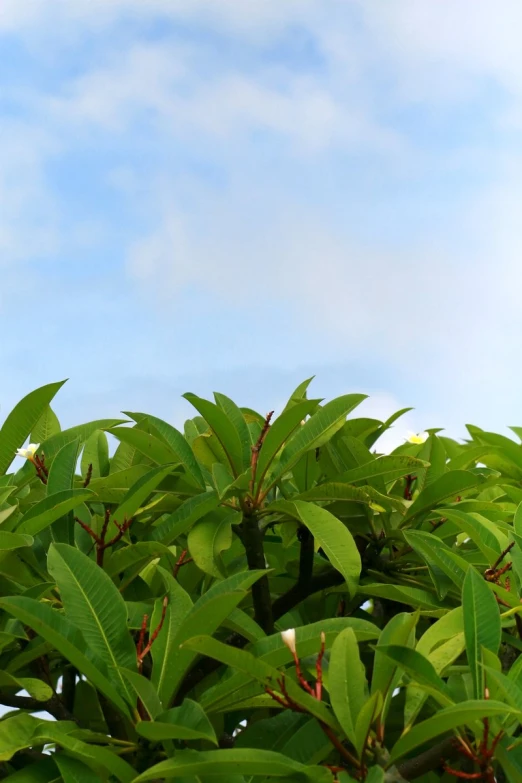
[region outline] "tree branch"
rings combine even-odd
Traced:
[[[322,590],[342,584],[344,579],[340,572],[333,569],[328,569],[312,577],[305,581],[298,580],[293,587],[274,601],[272,608],[274,621],[283,616],[301,602],[313,594]]]
[[[241,527],[242,539],[247,559],[249,570],[265,570],[266,566],[263,542],[263,532],[260,528],[258,518],[255,513],[244,513]],[[274,632],[274,624],[272,610],[272,604],[268,576],[263,576],[251,586],[255,620],[268,636]]]
[[[414,758],[407,760],[401,764],[397,765],[398,772],[408,781],[416,779],[430,771],[434,770],[442,766],[441,759],[447,760],[455,758],[459,755],[458,750],[455,745],[455,738],[452,736],[441,741],[432,747]]]
[[[298,533],[298,538],[300,542],[300,553],[299,572],[297,584],[305,589],[312,577],[313,571],[314,549],[314,539],[307,527],[300,527]]]
[[[71,720],[77,722],[76,718],[68,711],[60,700],[58,696],[54,696],[47,701],[40,701],[32,697],[28,697],[9,694],[0,690],[0,704],[17,709],[27,710],[29,712],[37,712],[46,711],[58,720]]]

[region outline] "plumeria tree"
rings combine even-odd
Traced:
[[[186,393],[196,412],[181,431],[151,414],[131,412],[62,430],[51,404],[62,383],[50,384],[27,395],[7,417],[0,432],[0,776],[10,782],[179,780],[185,783],[261,783],[275,779],[305,783],[484,780],[522,781],[522,444],[522,428],[513,427],[514,439],[468,426],[469,439],[459,443],[436,429],[413,435],[390,454],[380,452],[380,438],[405,411],[383,422],[357,415],[363,394],[348,394],[328,402],[308,397],[308,380],[296,389],[279,415],[260,414],[216,393],[212,402]],[[16,452],[24,461],[18,470],[11,469]]]

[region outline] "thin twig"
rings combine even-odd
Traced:
[[[270,426],[270,424],[274,411],[271,411],[266,415],[263,427],[256,443],[252,448],[251,465],[250,493],[253,497],[254,491],[259,453],[262,447],[265,438]]]
[[[174,579],[176,579],[178,575],[179,571],[181,567],[188,564],[193,561],[192,557],[187,559],[188,550],[184,549],[181,554],[176,563],[174,568],[173,575]]]
[[[89,463],[85,479],[83,483],[83,487],[86,488],[89,486],[92,477],[93,465],[92,463]]]
[[[74,515],[74,521],[80,525],[94,540],[96,544],[101,544],[103,543],[101,539],[90,526],[85,523],[78,517]]]
[[[79,517],[75,516],[74,519],[91,537],[94,540],[96,549],[96,561],[99,566],[103,568],[104,554],[105,550],[115,545],[124,535],[130,527],[134,518],[125,519],[121,525],[115,520],[114,521],[118,529],[118,531],[114,537],[108,541],[105,541],[110,519],[110,511],[108,508],[105,512],[104,520],[100,536],[87,524],[82,521]]]
[[[158,625],[151,635],[148,644],[138,654],[138,660],[142,662],[143,660],[150,651],[163,626],[166,614],[168,603],[168,596],[165,596],[163,600],[161,617]],[[146,614],[144,619],[147,617]]]

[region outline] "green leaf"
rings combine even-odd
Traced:
[[[214,397],[217,405],[226,415],[232,424],[236,432],[242,447],[242,465],[243,469],[250,465],[251,459],[251,447],[252,443],[248,426],[244,416],[239,407],[229,398],[225,395],[220,393],[214,392]]]
[[[369,584],[359,585],[358,592],[359,594],[371,597],[377,597],[388,600],[411,605],[412,607],[424,609],[439,609],[441,604],[432,593],[425,590],[404,585],[386,584],[376,583],[378,584]]]
[[[30,393],[21,400],[9,414],[0,429],[0,475],[4,475],[14,460],[17,449],[21,448],[56,394],[66,381],[62,381],[43,386]]]
[[[354,746],[357,752],[358,757],[362,757],[367,746],[367,741],[371,727],[380,715],[383,707],[383,697],[380,691],[375,691],[362,707],[356,721],[355,730],[355,742]]]
[[[315,376],[311,376],[311,377],[300,383],[296,388],[290,397],[283,411],[284,412],[297,404],[301,401],[307,399],[307,391],[310,384],[313,381]]]
[[[315,766],[309,767],[298,763],[279,753],[271,751],[233,748],[229,750],[217,750],[202,752],[187,750],[177,752],[175,757],[161,762],[135,778],[134,783],[161,778],[189,778],[189,776],[221,775],[229,779],[238,772],[247,775],[262,775],[283,778],[297,782],[331,783],[332,775],[328,769]]]
[[[168,603],[162,630],[156,639],[151,650],[153,665],[151,680],[155,687],[162,703],[166,704],[170,696],[171,690],[168,680],[170,665],[173,655],[177,653],[179,645],[177,637],[181,624],[192,608],[193,604],[190,597],[169,572],[158,566],[157,569],[167,589]],[[163,609],[163,603],[161,599],[156,602],[155,610],[151,620],[152,627],[157,627],[160,621]]]
[[[227,414],[218,406],[191,393],[187,393],[182,396],[189,401],[204,418],[217,438],[226,455],[235,477],[241,473],[246,466],[243,463],[243,446],[237,431],[234,425]]]
[[[110,470],[109,450],[107,436],[102,430],[97,430],[89,436],[85,443],[82,455],[81,464],[81,474],[85,477],[89,470],[89,466],[91,466],[91,477],[96,478],[108,475]]]
[[[17,532],[32,535],[36,535],[54,522],[79,506],[84,502],[93,497],[92,491],[85,489],[67,489],[46,497],[34,505],[25,513],[17,527]]]
[[[134,485],[130,487],[121,503],[111,516],[112,521],[121,524],[135,516],[145,501],[167,475],[172,472],[174,465],[167,465],[154,468],[141,477]]]
[[[473,727],[474,723],[486,717],[503,716],[507,714],[520,714],[502,702],[491,700],[470,700],[441,710],[435,715],[409,729],[396,743],[392,749],[389,761],[390,765],[414,749],[455,728],[463,726]]]
[[[60,491],[72,489],[78,457],[79,444],[78,441],[71,441],[62,448],[57,454],[50,468],[46,491],[47,496],[53,495]]]
[[[500,763],[509,783],[518,783],[522,778],[522,747],[520,744],[513,746],[512,737],[504,736],[496,747],[495,757]]]
[[[414,408],[403,408],[393,414],[373,433],[366,438],[366,444],[368,448],[371,448],[380,437],[401,417],[413,409]]]
[[[191,649],[181,647],[185,641],[196,634],[212,634],[244,597],[246,592],[261,576],[266,575],[266,571],[260,570],[235,574],[227,579],[216,583],[198,600],[182,620],[176,632],[168,662],[164,669],[162,682],[158,686],[158,693],[163,704],[167,706],[180,684],[186,671],[192,663],[196,655]]]
[[[300,627],[296,628],[296,642],[300,657],[316,656],[319,650],[321,632],[325,633],[325,650],[329,650],[338,634],[346,628],[352,628],[356,638],[359,642],[373,640],[379,637],[380,629],[372,623],[358,618],[338,618],[326,619]],[[236,672],[205,692],[201,698],[202,706],[207,710],[221,709],[224,705],[241,700],[244,690],[250,687],[251,680],[247,675]],[[255,642],[249,649],[252,655],[273,667],[279,667],[292,662],[293,658],[288,648],[284,643],[279,632]]]
[[[462,631],[449,638],[426,655],[436,672],[441,674],[460,657],[465,648],[464,632]],[[406,725],[412,724],[419,713],[428,695],[425,688],[420,688],[412,684],[408,686],[406,694],[406,699],[404,715]]]
[[[188,535],[187,543],[189,551],[195,563],[202,571],[216,578],[223,578],[227,575],[220,554],[231,547],[233,538],[232,525],[241,522],[241,513],[233,512],[222,519],[209,518],[201,520],[194,525]]]
[[[47,406],[31,432],[30,437],[30,442],[41,444],[53,435],[59,433],[61,429],[59,421],[51,406]]]
[[[161,466],[167,464],[176,463],[176,456],[166,444],[160,439],[149,433],[135,427],[131,428],[129,427],[121,426],[109,429],[108,432],[121,442],[131,445],[146,457]]]
[[[420,514],[424,513],[432,509],[442,502],[450,498],[456,499],[459,494],[476,486],[481,483],[482,479],[480,475],[465,471],[455,470],[441,476],[423,489],[406,513],[404,520],[405,522]]]
[[[0,606],[49,642],[72,664],[83,674],[124,714],[128,714],[128,708],[111,681],[104,665],[94,656],[90,655],[84,639],[79,629],[66,618],[55,610],[48,604],[40,602],[34,599],[18,596],[11,596],[0,599]]]
[[[76,549],[64,544],[52,544],[49,550],[48,561],[49,571],[58,584],[66,615],[72,619],[81,631],[89,648],[105,663],[120,691],[128,697],[130,692],[119,667],[136,670],[136,651],[127,627],[127,611],[122,597],[107,574],[85,555]]]
[[[57,770],[54,762],[52,758],[48,756],[43,761],[37,762],[33,762],[29,765],[22,768],[5,778],[8,783],[57,783]]]
[[[462,654],[465,647],[463,628],[463,618],[462,607],[459,606],[446,614],[427,629],[417,643],[416,650],[427,658],[439,675]],[[426,691],[412,684],[406,690],[405,719],[406,725],[411,724],[419,712],[427,697]]]
[[[218,743],[214,729],[210,721],[201,707],[198,703],[189,699],[185,699],[181,706],[173,708],[157,715],[154,722],[144,721],[137,724],[137,733],[151,741],[160,741],[168,739],[193,740],[198,739],[204,739],[217,746]]]
[[[279,671],[262,660],[253,656],[250,652],[231,647],[208,636],[198,635],[185,641],[183,646],[187,649],[209,656],[249,675],[263,686],[270,687],[275,690],[279,690],[278,680],[281,675]],[[307,693],[291,678],[285,676],[285,686],[290,697],[297,704],[303,707],[305,712],[309,712],[327,725],[337,729],[337,723],[326,706]]]
[[[390,645],[397,645],[406,646],[410,642],[418,618],[416,614],[400,613],[391,618],[381,633],[376,649],[371,687],[371,694],[380,691],[384,698],[392,691],[398,678],[397,673],[397,665],[381,652],[381,647],[384,648]]]
[[[19,713],[0,722],[0,761],[9,761],[13,756],[18,751],[31,746],[34,734],[39,724],[39,719],[24,713]]]
[[[484,694],[484,678],[482,666],[482,651],[483,647],[497,655],[500,646],[501,636],[501,623],[498,605],[493,593],[484,579],[471,567],[468,571],[463,585],[462,600],[467,656],[473,680],[475,697],[480,699]]]
[[[417,473],[416,490],[420,492],[439,478],[446,472],[446,452],[443,443],[434,433],[430,433],[429,437],[419,450],[418,454],[418,458],[429,463],[430,467]]]
[[[297,519],[309,529],[319,545],[324,551],[333,567],[341,573],[345,579],[351,596],[355,596],[361,569],[361,560],[360,555],[352,535],[346,526],[336,517],[327,510],[312,503],[298,500],[294,501],[279,501],[271,505],[270,509],[281,511]]]
[[[383,456],[373,459],[365,464],[359,466],[344,472],[339,476],[338,480],[347,483],[351,483],[370,479],[376,476],[382,476],[390,474],[387,480],[400,477],[414,472],[428,466],[428,463],[415,458],[403,455],[393,455],[391,456]]]
[[[86,765],[77,759],[67,756],[62,753],[54,754],[54,760],[60,772],[63,783],[99,783],[100,777]]]
[[[152,531],[151,538],[156,541],[160,541],[167,545],[175,541],[178,537],[186,534],[190,529],[194,523],[215,509],[219,504],[220,500],[214,489],[192,497],[183,502],[169,517]]]
[[[348,414],[358,406],[368,396],[361,394],[350,394],[342,396],[331,401],[318,410],[290,439],[282,452],[280,461],[274,473],[269,479],[269,483],[275,483],[282,475],[290,470],[298,461],[303,454],[312,449],[324,445],[344,422]]]
[[[413,530],[404,531],[404,537],[407,542],[428,565],[432,567],[435,566],[444,572],[459,589],[461,588],[468,570],[470,566],[468,562],[455,553],[443,542],[431,533]]]
[[[462,531],[466,533],[483,553],[489,562],[494,562],[499,554],[508,546],[508,538],[495,523],[480,514],[470,513],[455,509],[441,509],[441,515],[446,518],[454,524]]]
[[[229,488],[234,482],[235,480],[228,467],[220,462],[214,462],[211,469],[213,481],[220,499],[224,498]]]
[[[307,716],[299,715],[297,717],[300,722],[288,737],[282,736],[277,744],[269,741],[256,746],[262,749],[267,748],[281,752],[286,756],[300,763],[309,764],[318,764],[327,758],[331,754],[332,744],[321,729],[316,720]],[[285,717],[284,710],[278,717]],[[236,741],[235,747],[242,747]]]
[[[20,548],[32,546],[34,540],[32,536],[18,533],[14,533],[0,530],[0,551],[8,551]]]
[[[328,687],[333,710],[347,737],[355,747],[356,742],[355,727],[359,714],[368,697],[368,691],[365,674],[365,670],[360,658],[358,644],[352,628],[347,628],[338,635],[334,642],[331,652],[328,673]]]
[[[414,649],[401,645],[383,645],[379,647],[380,653],[384,655],[400,667],[418,683],[439,691],[444,698],[441,702],[448,706],[451,702],[446,684],[438,675],[429,659]]]
[[[92,433],[98,430],[105,430],[120,424],[127,423],[123,419],[103,419],[94,421],[67,429],[53,435],[47,440],[42,443],[41,447],[45,454],[47,465],[52,460],[61,448],[72,441],[78,440],[80,445],[86,441]]]
[[[143,705],[149,716],[153,721],[163,710],[163,708],[154,685],[147,679],[139,673],[121,667],[123,675]]]
[[[428,627],[417,643],[416,649],[424,655],[429,655],[429,653],[443,642],[455,636],[463,631],[463,614],[462,607],[459,606],[446,614],[434,623]]]
[[[36,744],[56,743],[83,761],[96,772],[101,772],[105,778],[107,771],[123,783],[131,783],[135,776],[133,768],[125,761],[110,750],[100,745],[91,745],[80,740],[63,730],[64,724],[42,721],[34,733],[34,740]]]
[[[383,768],[379,766],[375,766],[368,770],[366,777],[365,783],[385,783],[385,772]]]
[[[47,497],[65,490],[73,490],[75,472],[78,459],[79,443],[76,439],[65,445],[57,454],[51,465],[47,485]],[[52,523],[50,533],[53,541],[74,544],[74,522],[71,509],[63,516]]]
[[[34,678],[17,678],[5,671],[0,671],[0,687],[7,688],[25,689],[29,695],[40,701],[46,701],[53,696],[53,690],[49,685],[41,680]]]
[[[126,546],[111,552],[109,557],[104,560],[104,569],[109,576],[113,577],[123,572],[132,567],[143,567],[152,560],[166,555],[167,556],[171,555],[169,548],[159,542],[151,541],[142,541]]]
[[[95,493],[96,499],[100,502],[115,504],[122,502],[125,495],[134,484],[148,472],[149,467],[143,464],[138,464],[120,471],[111,472],[108,476],[98,478],[91,481],[88,488]]]
[[[197,485],[204,489],[205,483],[200,468],[189,444],[182,434],[171,425],[154,416],[147,415],[148,420],[162,437],[176,457],[175,462],[179,461],[184,467],[187,473]]]
[[[250,641],[254,642],[266,636],[264,632],[251,616],[241,609],[234,609],[227,617],[223,624],[227,628],[235,632],[240,634]]]
[[[359,502],[367,505],[378,504],[388,510],[397,510],[403,515],[406,509],[404,501],[398,498],[388,496],[381,493],[370,486],[358,487],[348,484],[337,482],[327,482],[329,483],[320,484],[302,493],[299,497],[300,500],[313,501],[348,501]]]
[[[517,683],[510,678],[493,668],[488,666],[483,666],[488,685],[489,686],[494,683],[503,699],[513,707],[522,712],[522,690]]]
[[[321,400],[304,400],[285,410],[273,423],[270,427],[264,439],[259,455],[257,466],[257,486],[262,485],[264,477],[274,458],[288,439],[301,424],[304,419],[316,409]]]

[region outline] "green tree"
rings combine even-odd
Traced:
[[[0,429],[0,702],[6,711],[0,721],[0,777],[12,781],[137,781],[178,779],[184,783],[262,783],[268,780],[388,783],[395,781],[522,780],[522,602],[522,444],[470,425],[468,441],[460,444],[433,429],[387,454],[379,453],[379,439],[405,410],[384,422],[355,415],[365,395],[349,394],[328,402],[307,398],[308,380],[296,389],[280,416],[263,416],[217,393],[212,402],[187,393],[197,415],[185,424],[184,434],[151,414],[127,413],[125,419],[103,419],[63,430],[50,406],[62,383],[39,388],[20,401]],[[26,460],[17,472],[9,472],[16,450]],[[107,434],[119,442],[111,457]]]

